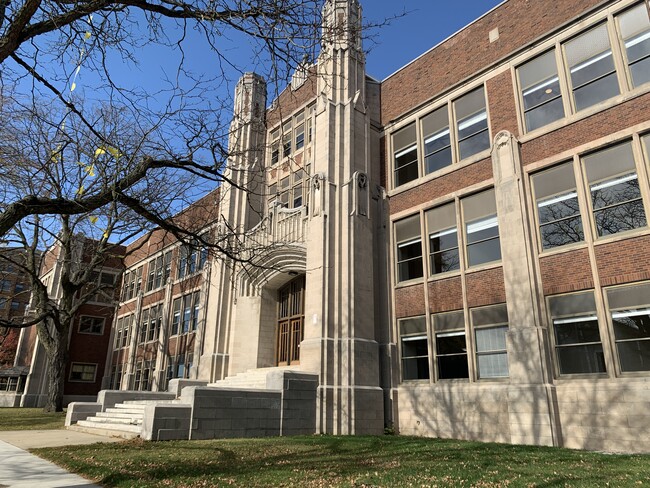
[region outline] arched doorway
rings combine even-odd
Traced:
[[[305,276],[301,275],[288,283],[278,290],[278,317],[276,337],[277,365],[282,366],[299,364],[300,356],[300,342],[302,341],[304,326]]]

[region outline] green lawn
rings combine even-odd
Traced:
[[[0,431],[23,430],[43,430],[60,429],[64,427],[65,413],[61,412],[57,413],[44,413],[41,408],[0,408]]]
[[[145,442],[137,440],[123,443],[34,450],[36,454],[108,487],[202,487],[225,486],[254,487],[444,487],[450,486],[499,487],[505,486],[560,487],[638,486],[650,484],[650,456],[610,455],[569,450],[391,436],[377,437],[349,437],[313,436],[312,437],[201,441]]]

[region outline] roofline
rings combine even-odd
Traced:
[[[509,1],[510,0],[504,0],[498,4],[488,11],[468,24],[458,30],[449,36],[415,58],[383,79],[382,83],[386,82],[390,78],[406,68],[407,67],[437,48],[461,32],[482,19]]]

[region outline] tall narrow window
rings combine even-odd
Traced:
[[[466,235],[467,261],[469,267],[500,260],[501,254],[499,232],[496,210],[495,193],[493,189],[462,199]]]
[[[279,136],[280,132],[278,128],[271,133],[271,165],[277,164],[279,160]]]
[[[430,379],[429,366],[428,343],[426,328],[426,321],[425,317],[404,319],[399,321],[402,361],[402,380],[413,380]]]
[[[543,250],[585,240],[584,235],[572,162],[568,162],[561,165],[539,173],[532,177],[537,209],[540,232]]]
[[[612,322],[617,353],[620,366],[622,372],[650,371],[650,284],[646,283],[639,285],[620,287],[607,290],[607,295]]]
[[[479,379],[508,377],[509,373],[506,346],[506,334],[508,330],[508,319],[507,308],[505,304],[472,309],[471,313],[472,323],[474,330],[476,345],[476,355]]]
[[[484,91],[483,87],[480,87],[462,97],[454,102],[454,110],[457,123],[459,154],[459,159],[462,160],[489,148],[490,146],[490,140]]]
[[[304,116],[304,112],[296,116],[295,141],[295,148],[296,150],[300,149],[304,147],[305,141],[305,131]]]
[[[180,325],[181,319],[181,298],[177,298],[173,300],[172,323],[172,330],[171,335],[175,335],[179,334]]]
[[[424,151],[425,173],[428,174],[434,172],[452,164],[452,156],[448,112],[447,105],[436,110],[422,119],[422,132],[424,136]]]
[[[554,328],[555,348],[560,374],[579,374],[602,373],[606,372],[603,350],[601,341],[593,291],[553,297],[549,298],[549,305]]]
[[[438,372],[438,379],[445,379],[468,378],[469,374],[466,339],[464,321],[464,315],[462,311],[438,314],[432,316],[436,345],[436,357]]]
[[[543,126],[564,117],[564,111],[554,49],[528,62],[517,69],[521,89],[526,129],[530,131]]]
[[[392,137],[394,153],[394,181],[395,187],[405,184],[418,178],[419,174],[416,135],[416,126],[414,123],[396,132]]]
[[[455,204],[451,203],[440,207],[427,211],[426,215],[427,221],[427,230],[429,238],[429,249],[430,271],[432,275],[460,269],[460,263],[458,239],[456,220]]]
[[[420,231],[420,223],[419,214],[399,221],[395,223],[396,240],[397,250],[397,275],[399,283],[400,282],[423,277],[422,249]]]
[[[627,142],[593,154],[584,158],[587,176],[589,181],[593,211],[598,237],[613,234],[646,226],[646,217],[640,190],[631,143]]]
[[[282,206],[286,208],[289,206],[290,194],[290,179],[287,175],[287,177],[280,179],[280,193],[279,200]]]
[[[576,110],[582,110],[619,94],[619,87],[606,24],[602,24],[596,27],[566,43],[565,47]]]
[[[283,158],[287,157],[291,154],[292,148],[292,136],[291,121],[283,126],[283,137],[282,142],[283,150],[282,154]]]
[[[648,15],[648,9],[645,2],[638,5],[618,16],[621,35],[625,48],[625,52],[633,86],[636,87],[650,81],[650,21]]]

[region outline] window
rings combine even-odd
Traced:
[[[396,242],[397,250],[397,281],[400,282],[423,277],[422,248],[420,234],[420,221],[419,214],[399,221],[395,223]]]
[[[456,118],[458,139],[459,159],[462,160],[489,148],[490,146],[490,139],[488,127],[487,114],[483,87],[480,87],[460,98],[454,102],[454,111]]]
[[[146,292],[147,292],[161,287],[166,284],[171,272],[171,250],[148,262],[148,276]]]
[[[23,292],[26,289],[26,285],[22,283],[16,283],[15,288],[14,290],[16,294]]]
[[[291,121],[283,126],[283,141],[282,139],[283,153],[282,152],[283,158],[287,157],[291,154],[292,148],[292,140]]]
[[[418,167],[418,161],[416,137],[416,125],[414,123],[398,131],[392,135],[394,155],[394,180],[395,188],[418,178],[419,174]]]
[[[136,365],[135,375],[134,382],[134,390],[139,391],[150,391],[152,386],[152,382],[153,376],[155,370],[154,365],[154,361],[150,360],[140,360]]]
[[[1,280],[0,281],[0,292],[2,292],[7,293],[11,291],[12,287],[12,282],[9,280],[3,279]]]
[[[279,199],[281,206],[286,208],[289,206],[290,194],[290,179],[288,175],[287,177],[280,179],[280,194]]]
[[[127,301],[137,296],[140,291],[142,280],[142,271],[143,267],[141,266],[135,270],[127,271],[124,276],[123,282],[122,295],[122,301]]]
[[[122,378],[123,364],[114,365],[111,371],[110,386],[113,390],[120,390],[121,386]]]
[[[555,56],[555,50],[552,50],[528,62],[517,69],[517,73],[520,83],[526,129],[530,131],[548,124],[563,117],[564,113],[563,103]]]
[[[629,70],[631,76],[632,86],[636,87],[650,81],[650,21],[648,15],[648,10],[645,3],[641,3],[618,16],[620,32],[624,43],[624,51]]]
[[[303,198],[303,194],[302,190],[303,188],[304,170],[300,169],[293,173],[293,184],[294,184],[292,192],[293,194],[293,208],[297,208],[302,206]]]
[[[184,244],[180,247],[179,256],[178,272],[177,273],[179,279],[186,277],[202,270],[204,265],[207,260],[208,250],[206,246],[202,245],[196,240],[192,240],[192,242],[188,244]]]
[[[650,371],[650,284],[645,284],[613,288],[606,291],[610,311],[615,343],[621,372]]]
[[[187,354],[187,362],[185,354],[180,354],[176,356],[171,358],[167,368],[167,380],[175,378],[189,378],[189,374],[193,359],[193,354]]]
[[[438,314],[432,316],[436,347],[436,358],[438,373],[438,379],[451,379],[468,378],[469,374],[464,319],[464,315],[462,311]]]
[[[18,301],[12,300],[10,305],[11,309],[12,310],[16,311],[20,309],[21,303]]]
[[[277,164],[279,160],[279,129],[275,129],[271,134],[271,165]]]
[[[476,357],[479,379],[508,377],[509,375],[506,347],[506,334],[508,330],[508,321],[507,308],[505,304],[472,309],[470,313],[474,329],[476,349]]]
[[[304,147],[305,139],[305,128],[304,123],[302,123],[296,128],[295,143],[295,149],[298,150]]]
[[[618,82],[606,24],[602,24],[565,43],[566,58],[570,74],[570,82],[573,94],[576,110],[579,111],[619,94]]]
[[[554,329],[555,349],[560,375],[602,373],[606,372],[603,350],[601,341],[593,291],[568,295],[549,297],[549,306]]]
[[[424,138],[424,149],[425,175],[434,172],[452,164],[451,136],[449,127],[448,108],[445,106],[436,110],[422,119],[422,131]]]
[[[89,334],[102,335],[104,328],[105,318],[101,317],[81,316],[79,326],[79,333]]]
[[[172,335],[177,335],[179,332],[180,321],[181,311],[180,313],[181,307],[181,298],[177,298],[173,300],[172,323]]]
[[[399,321],[399,328],[401,348],[402,366],[402,380],[414,380],[429,379],[429,365],[428,342],[425,317],[404,319]]]
[[[537,208],[538,220],[543,250],[585,240],[584,235],[572,161],[534,175],[532,179]]]
[[[646,217],[640,190],[631,143],[627,142],[585,157],[584,162],[590,188],[592,208],[598,237],[613,234],[646,226]]]
[[[0,309],[5,309],[6,307],[7,299],[3,297],[0,297]]]
[[[130,340],[131,329],[131,325],[133,321],[134,315],[129,315],[127,316],[118,318],[116,325],[115,344],[113,349],[119,349],[124,348],[129,346]]]
[[[465,224],[467,256],[467,262],[469,267],[500,260],[501,254],[498,224],[496,210],[495,193],[492,189],[461,199]]]
[[[96,364],[92,364],[72,363],[70,373],[69,380],[72,382],[95,382],[95,378],[96,374],[97,366]]]
[[[458,238],[455,207],[455,203],[450,203],[443,206],[435,208],[426,212],[427,230],[429,238],[429,251],[430,273],[432,275],[457,270],[460,268],[460,262]]]

